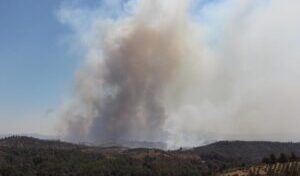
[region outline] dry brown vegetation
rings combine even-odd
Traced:
[[[264,164],[255,165],[250,167],[244,168],[239,168],[227,170],[220,174],[222,176],[300,176],[300,162],[288,162],[286,163]]]

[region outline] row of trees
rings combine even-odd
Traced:
[[[276,155],[272,153],[272,155],[271,153],[268,157],[264,157],[262,160],[262,163],[269,164],[281,163],[292,162],[299,161],[299,158],[295,155],[296,154],[292,152],[290,155],[287,155],[283,153],[280,154],[279,157],[276,157]]]

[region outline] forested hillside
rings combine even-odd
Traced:
[[[0,139],[0,176],[19,176],[66,175],[80,176],[85,175],[89,176],[130,175],[147,175],[151,176],[164,175],[180,176],[189,175],[216,175],[231,168],[249,167],[253,164],[261,163],[262,159],[272,153],[277,157],[277,153],[286,153],[295,152],[296,156],[300,149],[299,144],[287,143],[253,142],[219,142],[212,144],[187,150],[181,150],[167,151],[155,149],[138,148],[132,149],[120,146],[112,146],[102,147],[73,144],[59,141],[41,140],[29,137],[24,137],[15,136],[11,137]]]

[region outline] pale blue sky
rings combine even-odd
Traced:
[[[0,3],[0,123],[8,125],[12,125],[12,131],[7,130],[0,130],[1,133],[6,132],[13,132],[13,124],[20,118],[20,122],[31,115],[37,115],[41,118],[45,118],[44,114],[50,109],[55,109],[67,94],[73,79],[73,73],[75,68],[76,62],[67,51],[68,49],[64,41],[65,36],[69,33],[69,29],[65,26],[60,24],[55,13],[60,6],[61,1],[57,0],[11,0],[7,1],[3,0]]]
[[[101,0],[0,0],[0,134],[7,133],[42,133],[46,134],[51,133],[54,120],[48,117],[49,112],[58,110],[71,94],[73,90],[74,74],[78,65],[78,56],[70,50],[69,38],[71,37],[72,33],[70,26],[61,23],[59,17],[60,8],[65,6],[70,7],[75,6],[82,9],[98,7],[103,1]]]

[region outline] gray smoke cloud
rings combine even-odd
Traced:
[[[84,58],[82,66],[77,73],[74,98],[63,107],[62,114],[64,121],[62,125],[66,139],[74,141],[87,141],[99,143],[108,141],[129,140],[165,141],[171,146],[185,145],[190,146],[202,144],[206,141],[225,139],[258,140],[299,140],[300,92],[300,59],[300,5],[298,0],[236,0],[214,1],[161,0],[103,1],[99,8],[85,9],[65,5],[60,12],[61,22],[71,25],[74,32],[71,46]]]
[[[137,5],[138,7],[132,16],[125,17],[119,21],[111,21],[111,24],[99,24],[95,23],[93,27],[95,31],[93,38],[88,40],[89,44],[87,52],[87,62],[77,75],[77,84],[76,91],[77,101],[69,108],[64,112],[64,116],[67,120],[67,133],[74,139],[85,139],[95,142],[100,142],[124,140],[141,140],[160,141],[165,139],[167,134],[163,128],[168,115],[167,105],[170,98],[170,94],[176,94],[170,87],[177,84],[182,73],[185,60],[191,58],[196,53],[194,39],[196,33],[192,30],[191,23],[187,15],[188,6],[188,1],[179,1],[169,10],[171,1],[165,4],[157,0],[158,1],[140,1]]]

